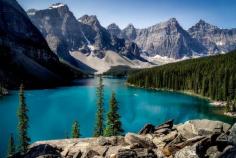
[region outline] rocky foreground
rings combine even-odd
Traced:
[[[236,123],[232,126],[228,124],[219,121],[201,120],[194,120],[188,121],[183,124],[173,125],[173,119],[165,123],[155,127],[154,125],[148,124],[137,134],[132,133],[128,133],[124,136],[103,137],[93,138],[70,139],[46,141],[40,141],[31,145],[28,152],[24,156],[16,155],[13,157],[24,157],[29,158],[40,157],[55,158],[53,157],[66,158],[90,158],[94,157],[99,158],[103,157],[110,158],[157,158],[161,157],[182,158],[199,158],[206,157],[213,158],[217,157],[224,158],[232,158],[236,157]]]

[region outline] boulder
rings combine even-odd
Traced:
[[[61,155],[59,150],[47,144],[40,144],[42,145],[35,146],[29,149],[27,153],[23,155],[19,154],[21,153],[17,153],[17,154],[12,156],[11,158],[26,158],[43,157],[58,158],[62,158],[62,155]]]
[[[155,130],[158,130],[163,128],[167,128],[171,129],[173,126],[173,124],[174,120],[172,119],[173,120],[169,120],[162,124],[155,127]]]
[[[182,149],[187,146],[192,146],[196,143],[204,139],[206,137],[201,136],[197,136],[193,138],[186,140],[182,139],[180,135],[176,140],[174,140],[165,146],[163,150],[164,151],[166,156],[167,156],[171,155],[175,153],[179,150]]]
[[[93,150],[87,150],[86,153],[85,151],[81,157],[82,158],[91,158],[96,156],[100,156],[98,152]]]
[[[231,143],[227,140],[229,139],[227,134],[223,133],[219,135],[216,140],[216,143],[220,151],[223,151],[225,147],[229,145]]]
[[[178,151],[174,154],[174,158],[199,158],[199,157],[196,152],[196,147],[194,146],[187,146],[182,149]]]
[[[211,132],[213,135],[213,133],[226,132],[230,129],[231,125],[220,121],[213,121],[205,119],[201,120],[193,120],[188,122],[191,123],[193,126],[195,131],[198,135],[202,134],[199,132],[202,132],[204,130],[207,132]]]
[[[195,133],[193,125],[188,122],[186,122],[183,124],[177,125],[176,128],[179,134],[181,134],[181,136],[185,138],[186,139],[187,139],[197,136],[197,134]]]
[[[176,138],[178,134],[177,131],[173,131],[168,134],[164,136],[160,137],[154,137],[153,140],[152,140],[155,145],[159,148],[163,148],[165,145],[165,144],[170,142]]]
[[[118,151],[116,158],[137,158],[137,154],[134,150],[130,149],[122,149]]]
[[[177,127],[176,127],[179,133],[183,135],[186,138],[190,138],[195,136],[200,135],[204,136],[209,135],[216,133],[227,132],[230,128],[231,127],[229,124],[221,122],[222,121],[213,121],[204,119],[202,120],[194,120],[188,121],[183,124],[177,125]]]
[[[144,149],[140,148],[138,149],[134,149],[134,150],[136,153],[138,158],[157,158],[157,156],[155,152],[151,149]]]
[[[125,144],[124,137],[120,136],[114,136],[110,137],[98,137],[97,140],[97,144],[101,146],[112,146],[123,145]]]
[[[154,133],[155,129],[155,126],[151,124],[146,124],[139,132],[138,134],[143,135],[147,134],[151,134]]]
[[[166,128],[160,128],[162,129],[155,130],[154,134],[168,134],[171,130],[172,129]]]
[[[229,146],[227,147],[226,147],[224,151],[219,155],[219,158],[235,158],[236,156],[236,147],[234,146]]]
[[[144,136],[131,133],[129,133],[125,135],[125,142],[130,145],[135,145],[141,148],[154,148],[155,146],[152,141],[148,138]]]
[[[121,146],[110,146],[106,152],[106,155],[104,156],[109,157],[113,155],[115,155],[116,156],[119,150],[125,149],[129,149],[129,147],[125,148],[127,147]]]
[[[82,153],[83,152],[80,151],[76,152],[73,156],[73,158],[81,158],[82,157]]]
[[[236,146],[236,123],[231,127],[230,131],[230,135],[229,133],[228,140],[230,144],[231,142],[231,144]]]
[[[218,147],[216,146],[212,146],[208,148],[206,152],[205,157],[213,158],[220,157],[218,156],[222,153],[218,151]]]

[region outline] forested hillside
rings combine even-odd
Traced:
[[[128,83],[139,87],[152,88],[156,88],[172,90],[191,91],[197,94],[208,97],[214,100],[223,100],[232,99],[236,98],[236,50],[227,54],[188,60],[180,62],[165,65],[149,69],[144,69],[136,72],[129,75],[127,81]]]

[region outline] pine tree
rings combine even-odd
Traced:
[[[28,131],[27,133],[28,127],[28,125],[29,119],[27,115],[28,110],[27,107],[25,100],[24,91],[24,85],[22,84],[20,85],[19,96],[19,102],[18,117],[19,121],[18,125],[19,135],[19,150],[23,153],[25,153],[27,150],[28,144],[29,146],[30,138],[28,136]]]
[[[226,112],[230,112],[231,111],[231,107],[229,98],[227,98],[226,107],[225,105],[226,111]]]
[[[13,134],[11,134],[9,139],[8,146],[7,156],[9,157],[13,155],[15,152],[15,144]]]
[[[99,83],[97,87],[97,107],[96,118],[96,122],[94,132],[94,136],[96,137],[101,136],[103,135],[104,125],[104,115],[103,117],[104,109],[104,88],[102,76],[100,74],[99,79]]]
[[[104,131],[104,136],[113,136],[122,135],[123,131],[124,132],[122,128],[122,124],[120,120],[120,115],[118,114],[118,110],[119,110],[117,101],[115,95],[114,91],[112,94],[112,96],[110,101],[109,112],[107,114],[107,118],[106,127]]]
[[[71,137],[74,138],[79,138],[81,136],[80,133],[79,125],[77,121],[75,121],[72,126],[72,132]]]

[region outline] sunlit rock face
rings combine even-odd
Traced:
[[[207,50],[202,44],[195,39],[192,38],[188,33],[188,32],[183,29],[175,18],[172,18],[168,20],[168,21],[160,23],[144,29],[137,29],[131,24],[130,24],[123,30],[122,31],[121,36],[126,39],[132,41],[133,41],[146,53],[144,54],[152,57],[157,55],[164,56],[171,58],[178,59],[185,57],[185,56],[190,57],[196,54],[202,54],[202,55],[206,54]]]
[[[236,49],[236,29],[221,29],[216,26],[210,24],[202,20],[201,19],[198,23],[191,27],[188,31],[191,36],[196,39],[205,46],[208,50],[208,54],[215,54],[222,53],[226,53],[235,49]]]

